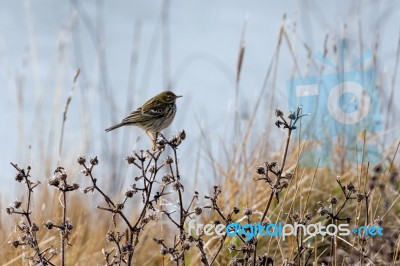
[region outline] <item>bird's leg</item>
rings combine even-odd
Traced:
[[[156,149],[156,135],[157,137],[156,133],[152,132],[146,131],[147,136],[148,135],[152,142],[152,150],[155,151]]]
[[[157,132],[152,132],[151,135],[152,133],[153,141],[153,145],[152,146],[154,152],[156,149],[157,134]]]

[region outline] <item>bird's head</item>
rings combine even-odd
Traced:
[[[174,103],[178,97],[179,98],[183,96],[178,96],[173,93],[174,92],[169,91],[165,91],[159,94],[159,98],[160,98],[162,102],[169,103]]]

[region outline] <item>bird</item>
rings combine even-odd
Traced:
[[[147,101],[140,107],[133,111],[125,118],[121,122],[110,127],[104,130],[107,132],[109,132],[120,127],[125,126],[137,126],[145,131],[152,141],[153,145],[153,151],[155,148],[156,134],[162,130],[170,126],[175,116],[177,108],[176,107],[176,99],[182,97],[176,95],[170,91],[163,91]]]

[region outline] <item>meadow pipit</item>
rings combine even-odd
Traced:
[[[137,126],[145,130],[147,135],[152,139],[153,145],[153,150],[155,149],[156,133],[168,127],[172,122],[174,118],[176,111],[176,106],[175,102],[177,98],[182,97],[176,95],[170,91],[164,91],[149,100],[140,107],[134,111],[125,118],[119,123],[104,130],[108,132],[122,126],[130,125]]]

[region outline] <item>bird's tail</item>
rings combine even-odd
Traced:
[[[121,123],[117,124],[106,129],[104,130],[107,132],[111,131],[125,125],[125,123]]]

